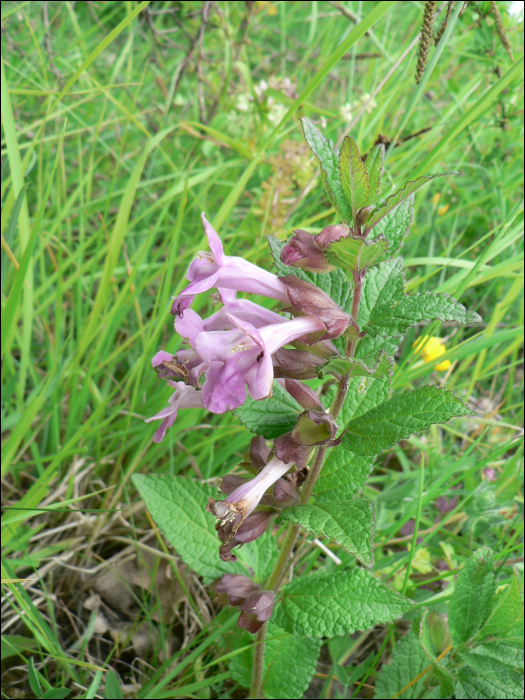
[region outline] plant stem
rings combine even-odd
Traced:
[[[283,579],[301,527],[299,524],[291,524],[282,543],[278,558],[267,585],[267,590],[277,591]],[[261,698],[266,629],[267,623],[257,632],[254,654],[252,681],[249,697],[256,699]],[[300,503],[303,505],[307,504],[313,492],[314,487],[323,465],[328,448],[327,446],[318,446],[315,458],[301,492]],[[364,280],[364,271],[355,270],[354,275],[354,296],[352,306],[352,317],[357,321]],[[346,374],[341,380],[331,410],[332,416],[336,419],[345,401],[350,379]],[[349,344],[346,353],[349,358],[353,357],[357,339],[353,339]]]

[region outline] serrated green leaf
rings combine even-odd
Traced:
[[[383,377],[354,377],[349,380],[347,393],[338,417],[338,424],[343,427],[352,419],[360,416],[383,403],[388,397],[391,381],[389,376]],[[337,389],[334,385],[326,395],[320,398],[327,409],[331,406]]]
[[[135,474],[133,480],[151,515],[177,553],[188,566],[201,576],[207,585],[225,573],[246,574],[246,569],[240,562],[232,563],[223,562],[218,555],[220,542],[215,531],[215,518],[204,510],[209,497],[217,497],[217,488],[182,477],[165,474],[146,475]]]
[[[357,456],[350,451],[338,446],[330,451],[322,470],[314,486],[314,492],[317,502],[335,502],[346,501],[360,493],[371,473],[375,457],[365,457]]]
[[[485,547],[477,550],[465,564],[459,575],[449,609],[449,624],[452,640],[455,646],[467,641],[484,623],[490,614],[490,603],[495,591],[493,554],[489,548]]]
[[[469,653],[488,657],[500,661],[510,667],[515,668],[524,669],[523,635],[522,633],[515,645],[508,644],[506,640],[497,640],[484,643],[472,649]]]
[[[396,643],[391,662],[382,666],[375,684],[375,698],[391,698],[424,670],[429,664],[429,660],[420,645],[417,638],[413,632],[409,632],[403,639]],[[413,685],[398,697],[402,698],[419,698],[424,685],[424,679],[420,679]]]
[[[357,322],[361,329],[368,323],[370,316],[374,312],[375,307],[390,303],[394,300],[403,298],[404,282],[403,259],[398,257],[373,267],[368,270],[364,281]]]
[[[335,376],[348,376],[348,378],[357,377],[383,377],[387,376],[391,377],[393,374],[393,360],[387,356],[384,352],[381,352],[377,363],[374,367],[369,367],[359,359],[351,359],[339,357],[330,360],[322,366],[319,372],[319,376],[323,378],[327,374],[332,374]]]
[[[360,238],[349,236],[332,243],[329,247],[326,253],[327,260],[333,265],[343,270],[352,272],[356,269],[363,270],[369,268],[382,259],[388,250],[388,243],[384,238],[380,238],[373,242]]]
[[[333,540],[370,569],[373,563],[374,510],[371,502],[365,499],[360,499],[351,501],[341,501],[334,503],[329,502],[306,505],[299,505],[284,509],[279,518],[279,522],[287,521],[299,524],[307,531],[319,537],[323,536]]]
[[[332,204],[339,213],[342,219],[346,224],[352,221],[352,214],[350,205],[345,199],[342,188],[339,170],[339,153],[331,140],[326,139],[310,120],[303,118],[300,121],[302,126],[305,139],[318,161],[320,166],[324,185]]]
[[[439,177],[447,176],[458,173],[452,172],[447,172],[434,175],[429,175],[420,177],[413,181],[408,182],[405,186],[392,195],[388,197],[383,207],[371,214],[365,223],[364,228],[366,234],[375,227],[378,222],[380,221],[396,207],[413,193],[429,182]]]
[[[497,593],[492,603],[492,611],[481,631],[481,635],[488,636],[504,637],[515,629],[518,624],[523,623],[524,615],[524,609],[519,582],[515,571],[514,570],[510,585],[504,590]]]
[[[402,298],[404,285],[403,261],[399,257],[381,263],[368,269],[364,282],[358,317],[358,324],[361,329],[365,326],[376,305],[391,303],[392,300]],[[367,335],[358,341],[354,357],[370,368],[377,364],[382,351],[390,356],[394,355],[398,348],[398,343],[392,338],[374,337]]]
[[[378,144],[370,150],[366,159],[365,165],[368,175],[369,189],[370,187],[369,198],[365,206],[372,204],[377,200],[380,192],[384,166],[385,148],[383,144]]]
[[[295,579],[284,587],[282,600],[274,613],[275,623],[280,625],[289,633],[307,637],[332,637],[370,628],[374,624],[390,622],[400,617],[412,606],[413,602],[401,596],[384,585],[363,569],[355,569],[333,573],[318,573]]]
[[[265,400],[256,401],[248,397],[244,404],[233,411],[233,412],[250,431],[256,434],[261,435],[267,439],[273,439],[293,429],[297,422],[298,416],[303,410],[299,403],[276,381],[273,382],[273,395]]]
[[[433,293],[425,292],[403,297],[399,300],[393,300],[389,303],[374,306],[365,330],[373,336],[380,335],[385,337],[402,336],[408,327],[412,327],[423,321],[439,320],[444,321],[455,321],[462,325],[466,325],[481,322],[481,317],[476,313],[468,310],[461,304],[445,293]]]
[[[343,446],[360,455],[380,454],[384,450],[411,436],[429,428],[433,423],[443,423],[454,417],[473,414],[469,408],[451,392],[429,385],[396,395],[389,400],[348,423],[343,432]]]
[[[315,639],[298,638],[290,635],[272,622],[268,622],[263,667],[262,689],[265,698],[289,699],[301,698],[307,689],[315,672],[322,641]],[[244,687],[249,688],[251,684],[253,669],[253,647],[232,658],[230,662],[230,670],[232,679]],[[250,643],[254,638],[244,633],[240,646]]]
[[[382,235],[388,241],[388,253],[390,257],[394,256],[401,248],[403,244],[403,239],[407,236],[414,221],[414,194],[412,194],[402,202],[378,222],[374,228],[374,236]]]
[[[351,312],[353,293],[353,289],[343,271],[338,269],[332,271],[328,273],[314,273],[303,271],[303,270],[284,265],[280,260],[280,252],[285,243],[269,234],[267,238],[277,272],[281,276],[292,274],[319,287],[324,292],[347,313]]]
[[[486,698],[523,698],[524,691],[523,684],[523,674],[515,670],[495,659],[477,654],[465,654],[464,659],[467,663],[459,670],[455,692],[455,698],[477,699]]]
[[[354,221],[358,211],[370,201],[370,189],[367,169],[361,157],[357,144],[351,136],[347,135],[344,139],[339,156],[339,172],[342,191],[346,201],[350,203]]]

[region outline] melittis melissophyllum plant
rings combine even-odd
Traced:
[[[175,476],[138,476],[136,482],[150,511],[183,560],[215,588],[218,598],[240,609],[238,625],[259,636],[254,650],[252,697],[259,697],[267,627],[273,637],[283,631],[302,640],[297,651],[305,678],[313,672],[321,638],[334,637],[395,620],[413,605],[369,573],[373,563],[374,510],[371,502],[360,495],[377,455],[434,424],[472,413],[453,392],[430,385],[391,394],[394,355],[407,329],[424,321],[438,320],[472,325],[482,319],[444,293],[405,294],[401,247],[414,219],[414,192],[438,176],[425,176],[412,181],[384,201],[379,198],[384,167],[384,145],[378,145],[363,159],[353,138],[347,135],[339,152],[308,119],[302,119],[303,135],[320,164],[323,183],[341,222],[314,234],[298,229],[286,243],[269,235],[268,240],[277,274],[224,252],[221,240],[203,214],[202,218],[210,250],[198,254],[186,273],[189,283],[173,301],[174,326],[186,345],[175,354],[160,350],[152,360],[155,371],[173,390],[168,406],[148,420],[160,422],[153,439],[159,443],[174,423],[179,409],[197,406],[218,414],[233,412],[254,435],[242,462],[219,486],[220,495],[205,484]],[[321,569],[290,581],[289,566],[300,529],[335,542],[355,557],[356,562],[330,575]],[[206,320],[190,307],[196,296],[210,290],[217,291],[221,307]],[[273,311],[236,295],[242,291],[277,300]],[[325,379],[322,392],[316,392],[304,381]],[[274,525],[286,525],[278,543],[273,538]]]

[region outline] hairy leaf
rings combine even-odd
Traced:
[[[273,395],[266,399],[256,401],[248,397],[245,403],[233,412],[250,431],[256,434],[261,435],[267,439],[273,439],[293,429],[297,422],[298,416],[303,410],[299,403],[275,380],[273,386]]]
[[[265,698],[288,699],[301,698],[307,689],[315,671],[322,642],[316,639],[305,639],[291,636],[271,621],[268,624],[264,656],[262,688]],[[251,684],[253,668],[253,644],[250,648],[232,658],[230,662],[230,670],[232,679],[244,687],[249,688]],[[254,638],[245,633],[242,638],[239,647],[249,644]]]
[[[350,202],[354,220],[358,211],[370,201],[370,189],[367,169],[361,157],[357,144],[351,136],[347,135],[344,139],[339,158],[339,167],[340,179],[343,193],[347,202]]]
[[[318,573],[295,579],[284,587],[282,600],[274,613],[276,623],[292,634],[308,637],[332,637],[370,628],[374,624],[390,622],[400,617],[413,605],[412,601],[402,597],[381,583],[365,570],[355,568],[345,571],[341,571],[334,574]]]
[[[485,547],[477,550],[465,564],[459,575],[449,609],[449,627],[452,639],[455,646],[467,641],[484,623],[490,614],[491,602],[495,590],[494,575],[494,564],[492,551]]]
[[[391,303],[396,300],[403,298],[404,282],[403,262],[402,258],[398,257],[373,267],[368,270],[364,281],[358,317],[358,325],[362,328],[368,323],[370,316],[374,311],[375,307]]]
[[[368,479],[373,467],[374,457],[365,457],[359,456],[339,445],[330,451],[319,477],[314,485],[314,492],[317,502],[335,502],[346,501],[359,493]]]
[[[339,170],[339,154],[332,141],[325,138],[310,120],[302,117],[301,122],[305,138],[310,148],[318,160],[320,166],[325,188],[333,205],[338,212],[345,223],[349,223],[352,219],[352,215],[350,203],[346,201],[342,188]]]
[[[494,598],[490,615],[483,627],[482,632],[483,636],[505,637],[523,625],[524,615],[524,609],[519,582],[515,570],[513,573],[511,583],[506,589],[498,593]]]
[[[374,306],[365,331],[373,336],[380,335],[388,337],[402,335],[408,327],[416,326],[420,321],[431,321],[435,320],[448,321],[455,321],[462,325],[466,325],[481,322],[481,317],[476,313],[468,310],[461,304],[445,293],[432,293],[426,292],[403,297],[401,300],[393,300],[389,303]]]
[[[429,665],[429,660],[420,645],[417,638],[412,631],[396,644],[390,664],[382,666],[375,684],[375,698],[390,698],[409,683]],[[423,677],[398,697],[403,698],[418,698],[423,688],[424,682]]]
[[[373,204],[379,196],[384,167],[385,147],[383,144],[378,144],[370,150],[366,159],[365,165],[368,175],[369,189],[370,187],[369,198],[365,205]]]
[[[359,455],[379,454],[384,450],[400,441],[429,428],[433,423],[443,423],[454,417],[473,414],[469,408],[451,392],[430,385],[422,387],[393,396],[389,400],[348,423],[343,432],[343,446]]]
[[[208,498],[217,496],[217,489],[182,477],[165,474],[146,475],[135,474],[133,481],[153,518],[183,561],[209,584],[224,573],[233,573],[246,574],[245,568],[240,562],[230,563],[223,562],[219,556],[219,542],[215,529],[215,518],[205,511]]]
[[[348,282],[346,275],[342,270],[338,269],[332,271],[328,273],[314,273],[305,271],[285,265],[280,261],[280,252],[285,243],[269,234],[267,238],[277,272],[281,276],[292,274],[306,281],[313,283],[330,296],[332,300],[336,303],[346,312],[350,313],[352,305],[353,291],[352,287]]]
[[[388,197],[383,207],[371,214],[364,225],[365,233],[367,233],[375,227],[375,225],[403,201],[409,197],[413,193],[429,182],[439,177],[447,176],[458,173],[452,172],[447,172],[434,175],[429,175],[420,177],[413,181],[408,182],[404,187],[394,194]]]
[[[278,522],[287,521],[300,524],[306,530],[319,537],[323,536],[333,540],[369,568],[373,565],[373,548],[374,514],[372,503],[364,499],[349,501],[341,501],[334,503],[321,503],[309,505],[299,505],[284,509]]]
[[[346,425],[351,419],[356,418],[366,413],[375,407],[383,403],[387,399],[390,388],[390,377],[386,376],[384,377],[354,377],[349,380],[347,393],[342,407],[338,417],[338,424],[342,426]],[[331,405],[337,389],[334,385],[321,400],[327,409]]]
[[[484,698],[523,698],[524,693],[522,673],[495,659],[477,654],[467,654],[463,657],[467,663],[459,670],[455,692],[455,698],[477,699]]]
[[[488,657],[500,661],[510,667],[515,668],[524,669],[523,633],[509,644],[507,639],[501,640],[490,641],[471,649],[470,653]]]
[[[331,243],[326,253],[327,260],[333,265],[341,269],[352,272],[356,269],[363,270],[377,263],[387,254],[388,248],[388,242],[383,238],[379,238],[372,242],[359,238],[349,236]]]
[[[403,239],[407,236],[414,221],[414,194],[410,194],[408,198],[403,201],[396,207],[378,222],[374,229],[373,233],[375,237],[381,235],[387,240],[389,248],[389,255],[394,256],[401,248],[403,244]]]

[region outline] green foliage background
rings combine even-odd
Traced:
[[[510,579],[509,561],[520,559],[523,496],[518,432],[522,424],[523,228],[523,22],[499,3],[511,55],[502,44],[489,2],[471,2],[459,19],[456,12],[418,87],[414,78],[423,3],[231,2],[129,2],[104,3],[8,2],[2,5],[2,332],[3,530],[6,630],[7,685],[46,693],[70,687],[78,698],[122,692],[119,683],[130,683],[131,636],[95,652],[90,617],[73,603],[86,597],[77,575],[114,555],[117,550],[149,533],[148,547],[168,551],[158,531],[152,529],[130,480],[133,474],[162,472],[212,480],[232,470],[251,437],[237,418],[184,410],[160,446],[152,442],[154,428],[142,421],[165,406],[170,392],[151,370],[150,357],[160,348],[175,352],[179,346],[169,313],[170,299],[184,284],[185,268],[198,250],[207,248],[199,216],[204,210],[224,240],[226,252],[271,267],[265,234],[284,239],[295,227],[316,231],[338,219],[322,187],[315,159],[303,145],[297,117],[308,116],[335,142],[350,131],[365,154],[380,137],[390,145],[383,187],[384,198],[413,177],[444,170],[459,171],[416,194],[416,221],[403,250],[408,291],[447,291],[485,319],[482,328],[459,329],[434,323],[429,334],[444,337],[451,369],[438,374],[411,347],[421,330],[410,329],[399,353],[393,384],[397,389],[427,383],[442,384],[473,404],[481,417],[438,427],[391,450],[376,466],[365,493],[377,507],[375,574],[394,587],[408,574],[407,590],[419,606],[437,593],[422,588],[443,559],[454,572],[479,546],[491,546],[502,582]],[[156,632],[137,677],[138,697],[231,697],[243,674],[231,675],[226,658],[237,642],[224,643],[236,617],[225,608],[211,621],[212,606],[169,552],[166,558],[183,590],[178,610],[191,609],[199,623],[187,627],[185,650],[173,650],[170,640],[181,635],[176,622],[153,615],[160,603],[158,589],[133,588],[138,610],[133,629],[145,622]],[[335,569],[336,564],[312,543],[295,570]],[[422,541],[408,553],[403,526],[421,514]],[[346,647],[331,652],[333,663],[360,651],[349,638]],[[445,613],[450,593],[442,592],[433,609]],[[439,499],[457,499],[446,515],[436,507]],[[210,311],[212,299],[196,300],[196,311]],[[420,454],[426,465],[424,491],[420,489]],[[330,672],[322,690],[330,694],[333,682]],[[374,668],[390,658],[388,646]]]

